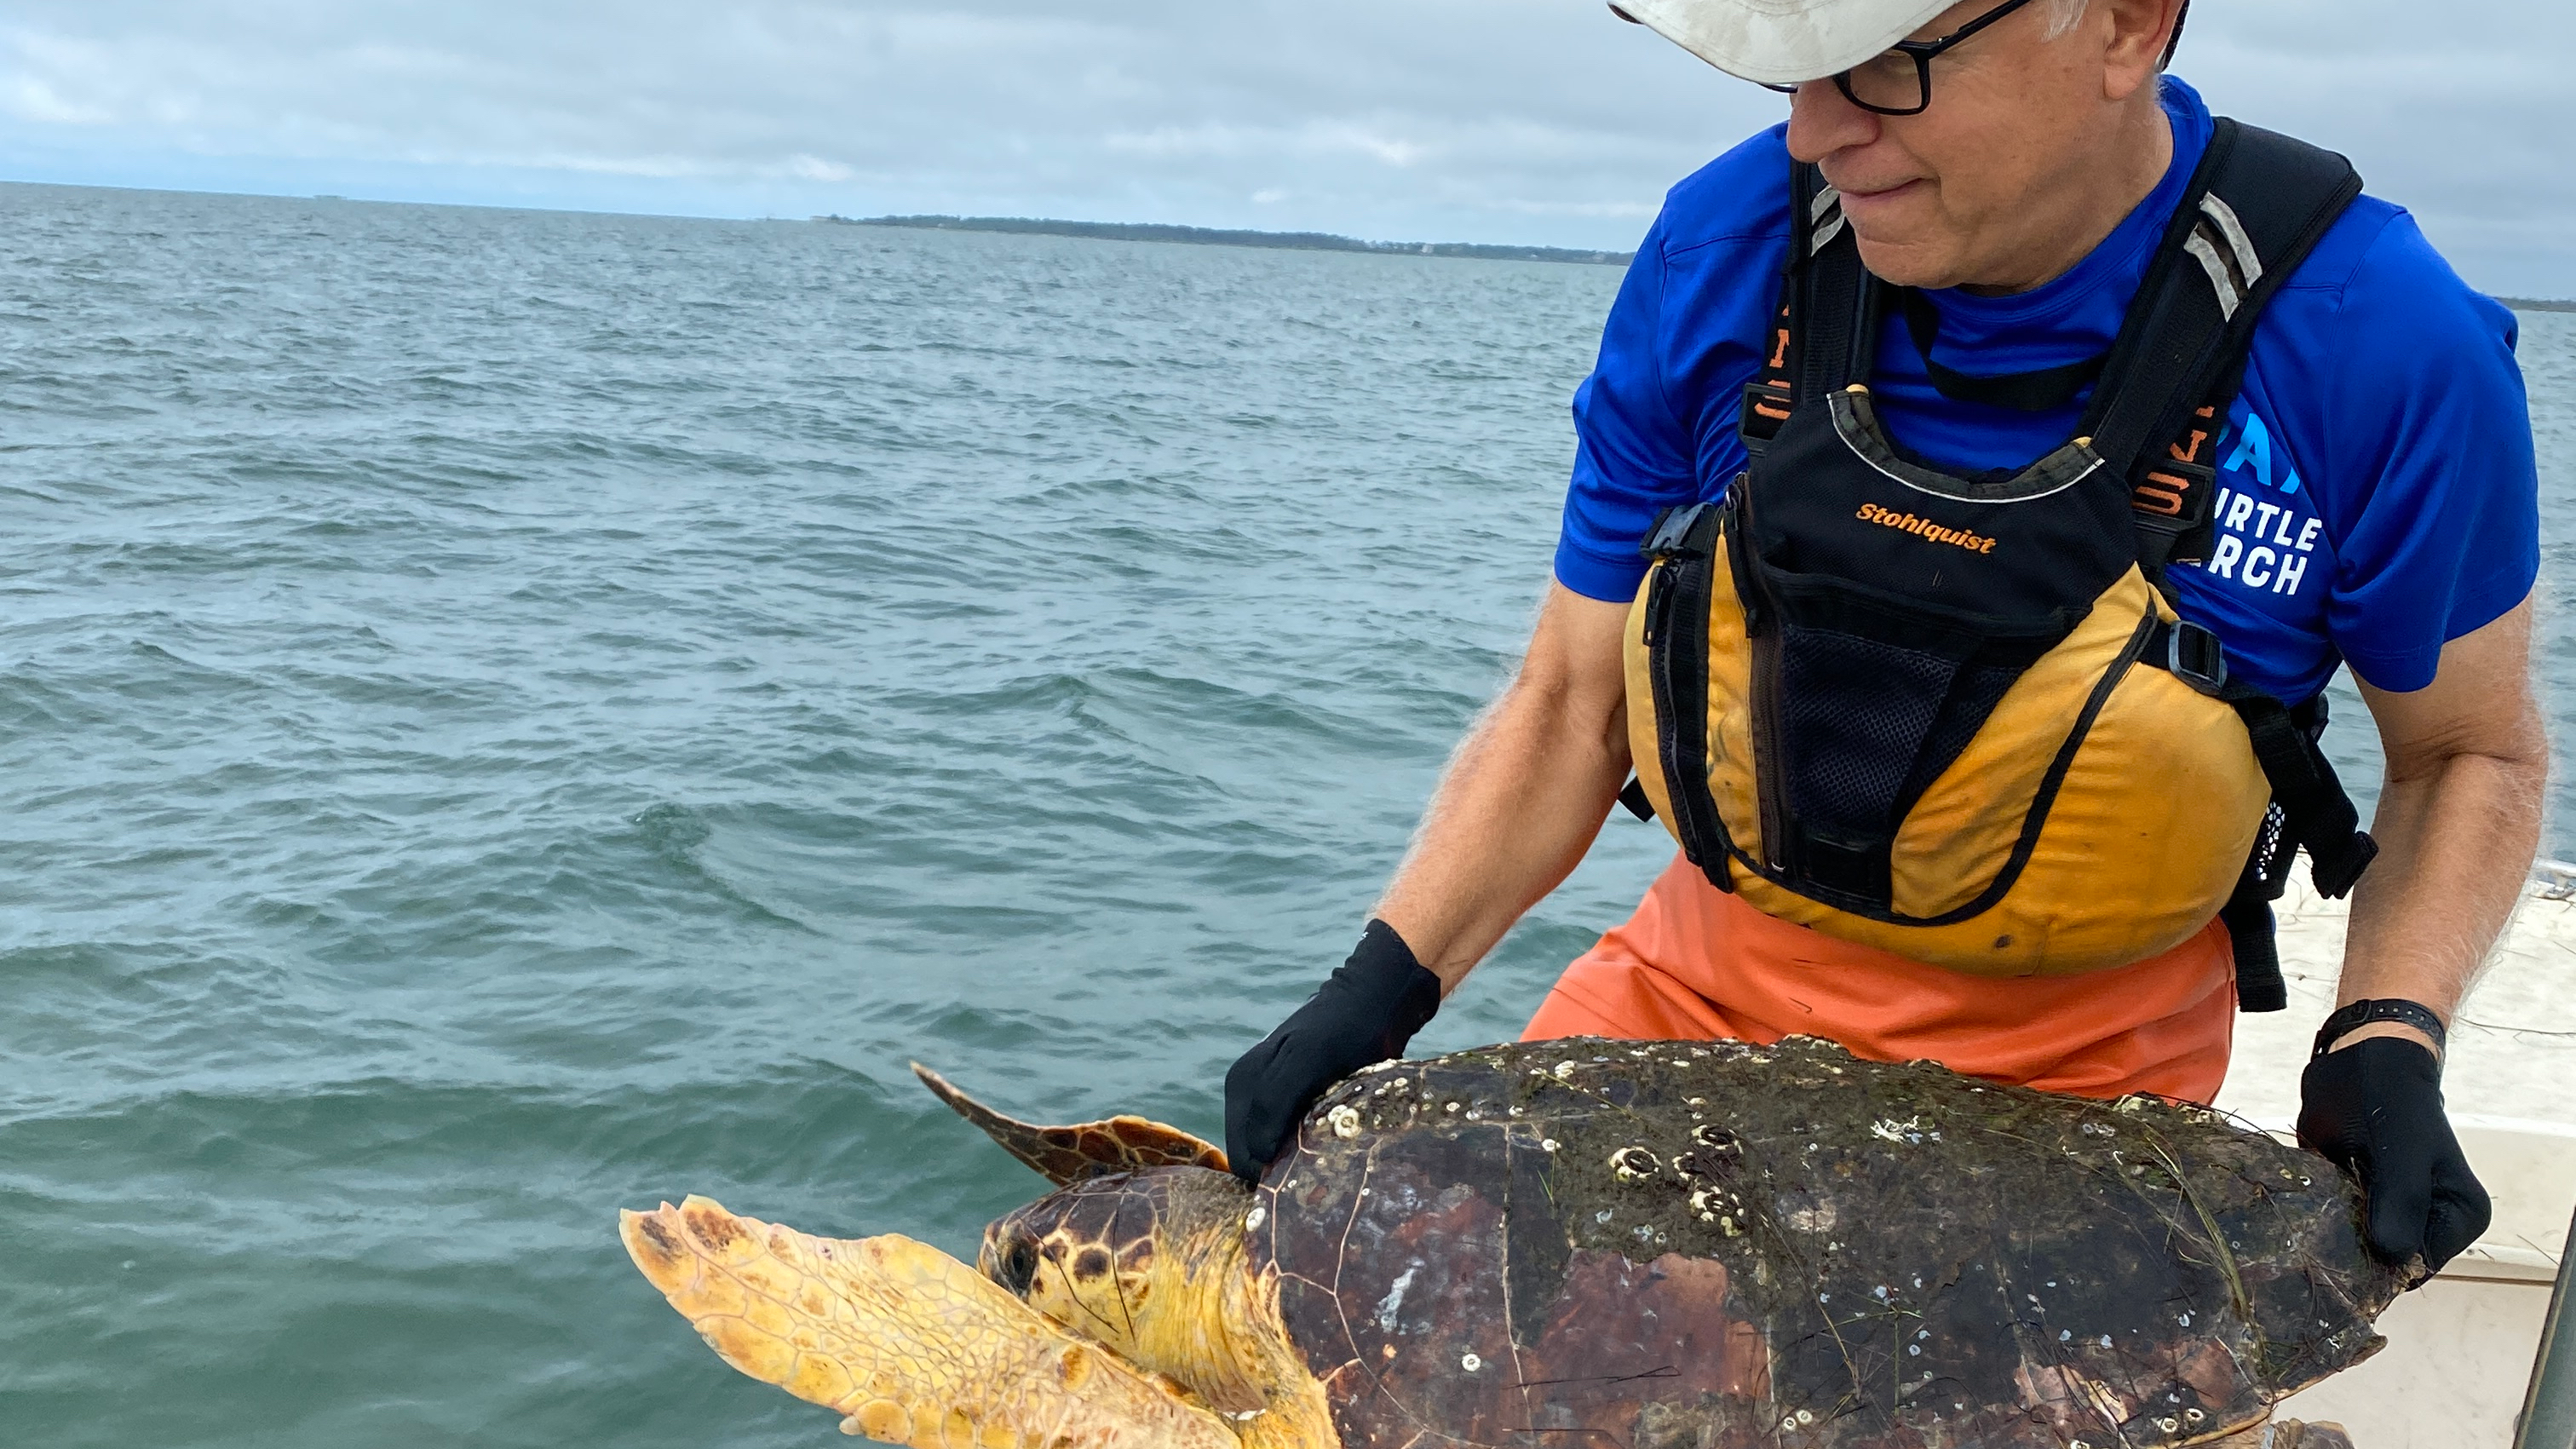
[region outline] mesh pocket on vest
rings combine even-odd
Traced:
[[[1957,671],[1957,662],[1933,654],[1836,632],[1790,625],[1782,629],[1778,716],[1787,767],[1787,804],[1796,824],[1806,831],[1857,840],[1893,834],[1894,808]]]
[[[1916,800],[1963,751],[2026,665],[1966,658],[1827,628],[1783,623],[1772,709],[1778,732],[1777,788],[1790,865],[1817,885],[1885,907],[1889,894],[1889,857],[1897,828]]]

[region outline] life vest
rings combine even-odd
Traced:
[[[2325,896],[2346,894],[2376,852],[2320,749],[2322,698],[2295,710],[2231,677],[2217,637],[2177,616],[2165,567],[2205,556],[2217,479],[2209,461],[2261,307],[2361,188],[2344,157],[2221,118],[2109,352],[2086,364],[1991,379],[1930,368],[1943,393],[2038,411],[2096,385],[2074,438],[2024,468],[1963,475],[1932,466],[1894,442],[1876,416],[1867,382],[1885,307],[1901,306],[1929,365],[1934,313],[1867,274],[1832,189],[1811,166],[1795,168],[1795,240],[1766,368],[1742,393],[1738,427],[1750,461],[1720,501],[1666,510],[1641,548],[1652,564],[1626,625],[1626,683],[1636,779],[1622,798],[1663,820],[1708,880],[1771,915],[1941,967],[1991,976],[2065,975],[2125,964],[2166,951],[2223,914],[2234,938],[2243,1004],[2252,1011],[2284,1005],[2268,909],[2301,845]]]

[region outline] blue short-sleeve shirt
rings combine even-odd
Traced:
[[[2354,202],[2270,302],[2253,336],[2242,388],[2216,445],[2218,530],[2206,563],[2171,569],[2183,616],[2216,632],[2237,675],[2291,703],[2313,697],[2345,660],[2373,687],[2403,693],[2431,683],[2442,646],[2506,613],[2529,594],[2539,566],[2536,466],[2511,312],[2458,279],[2403,209],[2366,195]],[[1596,600],[1629,599],[1646,572],[1636,547],[1662,507],[1719,498],[1746,461],[1735,428],[1741,387],[1756,377],[1789,243],[1789,168],[1783,126],[1754,136],[1674,188],[1630,269],[1607,321],[1597,367],[1574,397],[1579,445],[1554,565],[1560,583]],[[1928,292],[1941,320],[1934,355],[1970,374],[2015,373],[2085,360],[2107,349],[2212,132],[2212,117],[2196,91],[2168,76],[2162,96],[2174,132],[2174,159],[2159,186],[2080,264],[2040,288],[2007,296]],[[1963,470],[2021,467],[2069,438],[2088,398],[2042,414],[1949,400],[1935,391],[1900,318],[1888,319],[1871,385],[1879,417],[1900,442],[1937,463]]]

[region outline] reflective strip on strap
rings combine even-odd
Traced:
[[[1809,256],[1818,254],[1839,235],[1847,223],[1841,209],[1838,190],[1828,185],[1821,188],[1812,201],[1810,209],[1813,225],[1809,247]]]
[[[2216,226],[2235,256],[2242,287],[2249,289],[2262,279],[2264,271],[2259,254],[2234,210],[2218,195],[2211,191],[2202,197],[2199,208]]]
[[[2193,232],[2184,244],[2184,251],[2197,260],[2210,279],[2222,317],[2231,321],[2241,302],[2242,292],[2230,272],[2230,268],[2211,239],[2211,229],[2204,225]]]
[[[2260,256],[2237,215],[2227,202],[2213,192],[2204,194],[2198,206],[2203,215],[2184,244],[2184,250],[2198,262],[2211,279],[2223,319],[2232,320],[2248,291],[2265,275]]]

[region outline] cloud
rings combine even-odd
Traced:
[[[22,75],[11,78],[0,90],[0,109],[15,119],[40,125],[82,126],[103,124],[113,119],[108,111],[68,103],[43,79]]]
[[[1767,97],[1714,80],[1699,64],[1587,5],[1520,0],[1326,0],[1205,7],[1166,0],[1047,4],[1005,0],[751,0],[720,7],[654,1],[339,5],[249,0],[25,0],[0,27],[0,146],[21,176],[219,185],[235,174],[290,172],[319,189],[371,195],[370,176],[443,194],[542,199],[554,174],[566,201],[688,211],[1001,211],[1225,224],[1288,221],[1373,235],[1634,243],[1633,208],[1777,109]]]
[[[787,159],[784,170],[787,175],[804,180],[828,183],[842,183],[854,180],[858,173],[851,166],[806,154],[800,154]]]
[[[15,0],[0,28],[0,160],[23,179],[302,190],[726,214],[963,211],[1326,229],[1382,237],[1632,245],[1667,185],[1783,110],[1779,98],[1722,76],[1589,0],[946,0],[623,0],[377,0]],[[2576,6],[2529,0],[2426,13],[2396,0],[2243,0],[2200,7],[2178,64],[2222,109],[2347,150],[2379,193],[2410,204],[2474,280],[2504,290],[2576,292],[2576,173],[2558,148],[2565,99],[2553,60],[2576,42]]]
[[[2576,296],[2576,166],[2567,155],[2571,99],[2563,58],[2576,43],[2576,8],[2560,3],[2502,3],[2432,10],[2388,0],[2272,0],[2266,4],[2216,7],[2206,28],[2195,13],[2177,69],[2193,77],[2216,107],[2250,122],[2298,134],[2351,156],[2372,192],[2406,205],[2469,279],[2499,292]]]
[[[1161,160],[1205,158],[1231,160],[1288,155],[1313,156],[1339,153],[1360,155],[1389,166],[1408,167],[1437,154],[1435,145],[1394,134],[1395,126],[1375,127],[1343,121],[1312,121],[1302,126],[1250,128],[1220,124],[1159,128],[1148,133],[1118,132],[1103,138],[1109,150]]]

